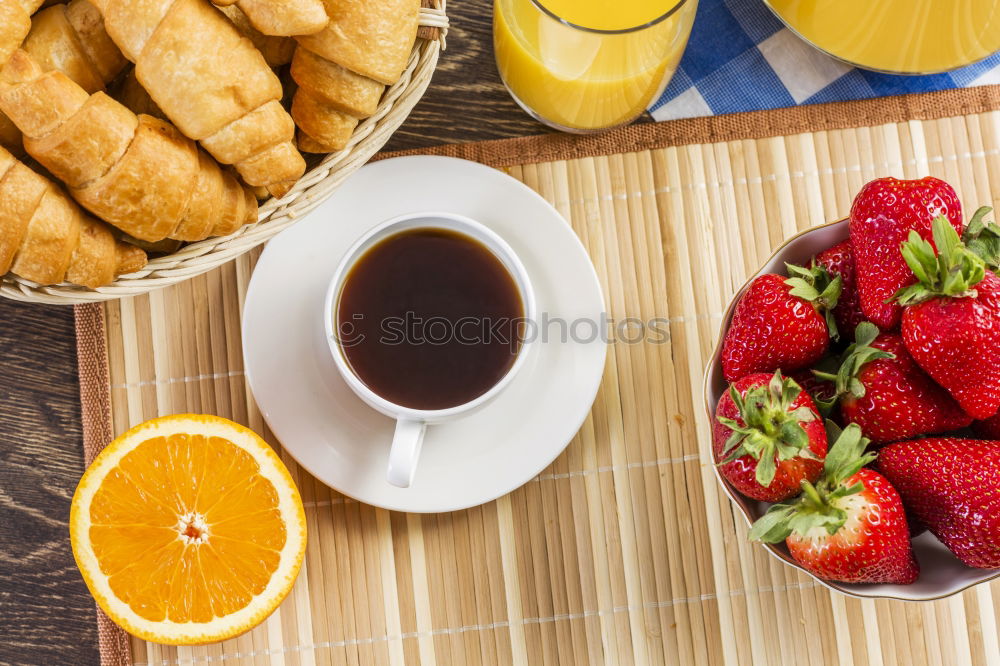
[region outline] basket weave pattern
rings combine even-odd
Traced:
[[[171,254],[151,259],[144,270],[120,277],[110,285],[94,290],[67,284],[51,286],[42,286],[11,274],[0,277],[0,295],[19,301],[67,305],[102,301],[136,295],[172,285],[213,269],[265,242],[295,222],[329,197],[346,178],[363,165],[384,145],[422,97],[432,78],[440,52],[444,48],[448,25],[445,0],[431,0],[420,12],[421,35],[426,34],[426,28],[436,29],[437,36],[433,39],[418,37],[406,68],[400,80],[386,91],[375,114],[359,124],[348,144],[343,150],[326,156],[306,173],[283,198],[267,200],[260,208],[258,220],[227,236],[213,238],[190,244]]]

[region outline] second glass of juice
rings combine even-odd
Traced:
[[[876,71],[909,74],[927,74],[947,71],[970,64],[1000,50],[1000,0],[765,0],[774,12],[794,31],[820,49],[848,63]]]
[[[494,46],[497,63],[502,79],[515,100],[532,116],[550,126],[563,131],[580,133],[600,131],[633,121],[660,95],[676,69],[688,40],[697,6],[696,0],[494,0]]]

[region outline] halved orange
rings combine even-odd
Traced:
[[[176,645],[211,643],[241,634],[263,621],[290,591],[302,563],[306,541],[305,517],[301,498],[288,471],[274,451],[252,430],[217,416],[176,415],[151,420],[124,433],[107,446],[83,475],[71,503],[70,530],[73,553],[88,587],[102,609],[124,629],[145,640]]]

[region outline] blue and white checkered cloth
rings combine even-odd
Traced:
[[[1000,83],[1000,53],[968,67],[944,74],[925,76],[897,76],[874,73],[852,68],[814,49],[787,29],[760,0],[700,0],[692,35],[679,68],[665,92],[650,110],[656,120],[665,120],[786,107],[797,105],[850,100]]]

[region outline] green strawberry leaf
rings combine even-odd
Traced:
[[[762,400],[748,392],[744,404],[744,408],[742,416],[745,423],[749,424],[759,424],[765,428],[768,426],[768,420],[765,408],[765,401]]]
[[[934,243],[937,248],[937,253],[943,257],[949,265],[951,264],[957,249],[961,244],[961,240],[958,233],[947,218],[944,215],[936,217],[932,222],[932,235]]]
[[[802,486],[803,493],[800,497],[798,509],[789,520],[789,526],[793,532],[804,534],[816,527],[824,528],[830,535],[835,534],[847,519],[846,512],[838,508],[831,503],[832,496],[823,496],[817,488],[807,481],[803,481]]]
[[[812,409],[808,407],[802,406],[791,412],[791,416],[795,422],[809,422],[815,420],[816,416]]]
[[[810,268],[786,263],[786,271],[789,276],[785,283],[790,289],[789,294],[812,303],[820,313],[824,314],[830,337],[835,341],[839,339],[839,333],[832,312],[839,301],[842,289],[842,276],[832,276],[824,266],[813,263]]]
[[[859,323],[855,330],[855,341],[857,346],[869,346],[877,337],[880,333],[879,328],[870,322],[866,321]]]
[[[856,398],[863,398],[867,389],[858,377],[864,366],[873,361],[879,359],[896,357],[891,353],[871,346],[880,333],[879,329],[873,324],[869,322],[862,322],[855,328],[855,342],[846,349],[842,357],[841,364],[834,379],[836,396],[840,398],[850,395]]]
[[[1000,226],[991,221],[985,221],[985,218],[993,209],[985,206],[978,209],[970,220],[962,237],[965,246],[973,253],[983,259],[989,269],[995,271],[1000,267]]]
[[[751,387],[742,397],[733,385],[728,393],[739,411],[739,420],[718,416],[716,421],[732,431],[723,446],[724,459],[718,464],[722,465],[748,455],[757,461],[755,476],[758,483],[765,487],[772,483],[777,469],[777,462],[791,459],[797,456],[812,457],[809,447],[809,437],[802,424],[816,419],[816,414],[808,407],[792,408],[793,403],[801,396],[802,388],[793,380],[782,376],[779,369],[765,386]]]
[[[801,278],[790,278],[785,281],[785,284],[793,288],[788,292],[792,295],[811,302],[817,301],[821,293],[811,284]]]
[[[768,384],[768,392],[773,400],[781,400],[787,391],[798,389],[798,385],[793,381],[785,381],[779,368],[771,378]]]
[[[730,397],[733,401],[736,406],[738,411],[741,412],[744,410],[744,404],[743,397],[735,387],[735,385],[730,385],[729,389],[729,393]]]
[[[938,251],[915,231],[911,231],[907,241],[902,244],[900,250],[905,261],[919,282],[899,290],[890,300],[904,306],[913,305],[941,296],[955,298],[973,297],[977,294],[974,288],[985,276],[985,262],[963,244],[956,231],[946,217],[940,215],[932,222],[932,234]]]
[[[771,506],[752,526],[748,536],[752,540],[775,543],[785,540],[793,533],[804,534],[817,527],[823,528],[830,534],[835,534],[847,519],[846,512],[830,504],[829,498],[825,497],[808,481],[802,481],[802,494],[792,499]]]
[[[752,526],[748,535],[748,539],[770,543],[775,543],[783,541],[791,534],[790,520],[796,509],[796,502],[790,503],[780,503],[772,505]]]
[[[843,430],[837,423],[832,420],[828,419],[824,423],[826,432],[827,434],[828,442],[836,442],[842,434]]]
[[[758,460],[756,467],[755,474],[756,481],[763,487],[768,487],[773,481],[776,471],[775,455],[762,455]]]
[[[933,282],[932,276],[936,271],[937,265],[936,256],[930,243],[924,239],[915,231],[911,231],[908,240],[901,247],[901,252],[905,261],[920,283],[928,285]]]
[[[835,534],[847,520],[847,513],[841,509],[831,506],[826,506],[822,512],[797,512],[788,523],[791,531],[801,534],[805,534],[815,527],[822,527],[831,535]]]
[[[787,460],[794,457],[800,450],[807,450],[809,442],[808,435],[799,423],[792,420],[788,420],[781,425],[780,432],[780,436],[777,441],[777,445],[779,452],[779,457],[783,460]],[[812,413],[809,418],[812,419]]]
[[[855,424],[849,424],[839,435],[828,451],[825,461],[822,479],[823,485],[828,489],[832,490],[839,486],[847,479],[857,473],[860,469],[874,460],[876,456],[874,453],[864,453],[870,441],[863,436],[861,429]]]

